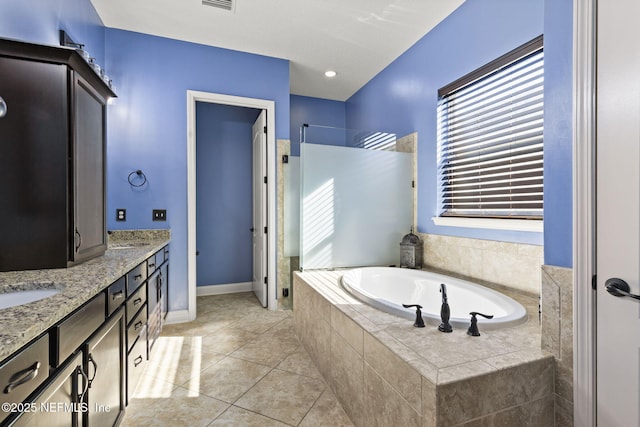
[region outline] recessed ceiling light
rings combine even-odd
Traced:
[[[337,74],[336,71],[332,70],[328,70],[324,72],[325,77],[331,78],[336,77]]]

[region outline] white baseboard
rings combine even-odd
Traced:
[[[189,311],[185,309],[186,310],[169,311],[165,320],[166,324],[170,324],[183,323],[191,321],[189,314]]]
[[[198,286],[196,288],[196,296],[202,296],[217,295],[233,293],[246,292],[252,290],[252,282],[245,282],[241,283],[237,283],[216,285]]]

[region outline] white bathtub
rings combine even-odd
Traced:
[[[479,330],[492,330],[510,327],[526,322],[527,318],[526,310],[520,303],[505,295],[481,285],[440,274],[425,271],[386,267],[368,267],[350,270],[343,275],[341,283],[346,290],[360,300],[381,310],[409,319],[415,319],[415,308],[403,308],[401,304],[418,304],[422,306],[422,316],[426,323],[436,325],[440,324],[440,314],[442,299],[440,288],[441,282],[446,285],[451,314],[450,323],[455,328],[467,328],[470,323],[470,312],[474,311],[489,315],[494,315],[493,319],[486,319],[478,316]]]

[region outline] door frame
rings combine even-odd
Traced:
[[[275,105],[275,101],[255,98],[251,98],[199,91],[187,90],[187,259],[188,281],[188,296],[187,307],[189,320],[194,320],[196,316],[197,273],[196,264],[196,102],[203,102],[234,106],[253,108],[265,110],[267,114],[267,225],[268,229],[267,238],[267,275],[268,309],[277,310],[276,265],[276,178]]]
[[[574,13],[573,96],[573,201],[573,264],[574,280],[573,287],[574,333],[573,370],[574,424],[581,426],[595,426],[596,396],[596,330],[595,326],[596,314],[595,306],[596,296],[591,284],[595,271],[595,258],[596,158],[595,152],[596,144],[596,44],[597,0],[573,0]]]

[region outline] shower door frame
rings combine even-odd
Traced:
[[[187,303],[188,321],[195,320],[196,316],[197,277],[196,260],[196,116],[196,102],[204,102],[225,105],[260,109],[266,111],[267,129],[267,199],[267,264],[265,270],[267,274],[267,308],[271,310],[277,310],[276,231],[277,206],[276,193],[276,151],[275,128],[275,101],[255,98],[251,98],[207,92],[187,90],[187,236],[187,260],[188,280],[187,287],[188,299]]]

